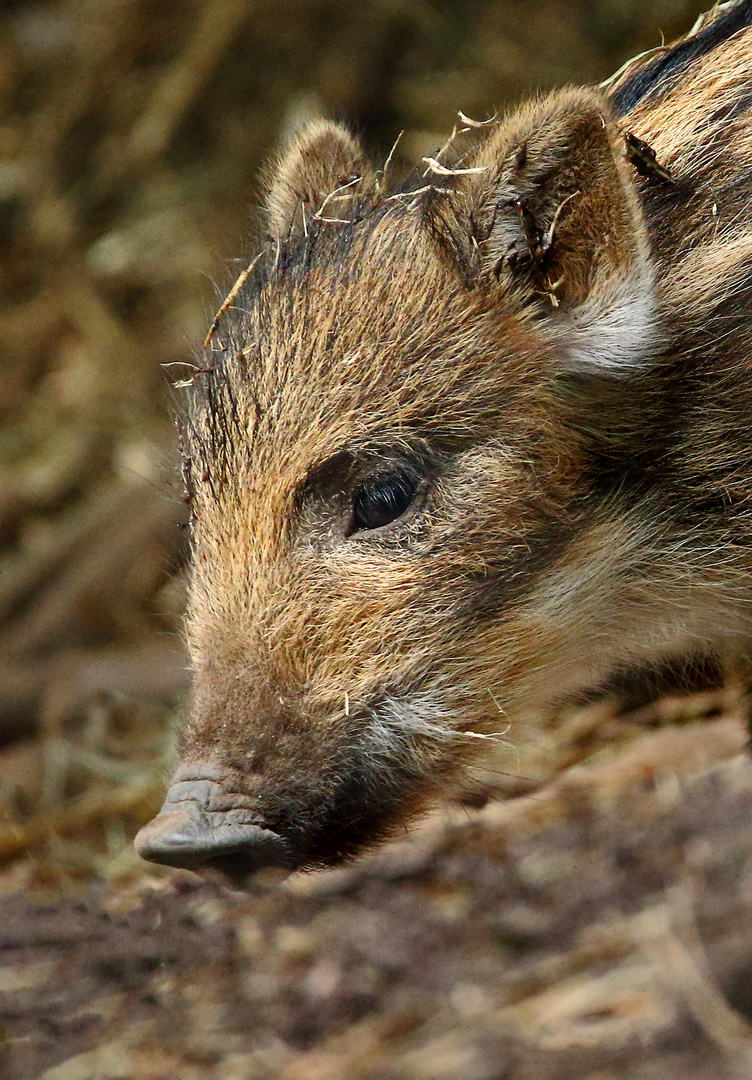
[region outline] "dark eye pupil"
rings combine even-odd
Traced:
[[[358,490],[353,497],[353,524],[351,533],[379,528],[401,517],[409,507],[415,495],[416,484],[412,477],[399,473],[382,478]]]

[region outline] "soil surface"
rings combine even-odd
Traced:
[[[18,1080],[205,1078],[249,1080],[533,1080],[617,1077],[651,1080],[737,1080],[752,1070],[752,912],[752,759],[738,752],[745,738],[739,717],[731,715],[646,734],[610,764],[572,769],[542,793],[451,820],[431,819],[416,835],[346,869],[259,884],[243,895],[185,874],[117,891],[93,885],[83,897],[40,907],[19,894],[0,902],[4,971],[0,979],[3,1075]]]

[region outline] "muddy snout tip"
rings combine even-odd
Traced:
[[[274,869],[288,873],[295,869],[296,861],[288,843],[275,832],[260,825],[236,819],[248,815],[242,811],[213,812],[203,807],[197,799],[183,796],[177,801],[168,794],[163,810],[154,819],[140,830],[135,839],[136,852],[144,859],[153,863],[192,870],[217,872],[229,885],[242,886],[258,872]]]

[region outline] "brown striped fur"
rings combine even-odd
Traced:
[[[274,171],[268,198],[271,242],[212,343],[211,373],[194,380],[185,448],[193,495],[194,563],[187,627],[194,682],[190,711],[181,728],[179,779],[210,778],[213,819],[236,813],[283,838],[293,865],[321,865],[352,855],[424,809],[475,764],[501,728],[514,746],[516,716],[604,682],[624,667],[694,655],[748,665],[752,628],[752,355],[750,351],[752,130],[752,3],[720,5],[682,42],[635,62],[604,90],[566,89],[523,106],[480,135],[475,149],[391,192],[347,131],[322,122],[300,135]],[[359,497],[405,475],[414,497],[397,519],[368,530],[352,526]],[[647,142],[670,177],[628,163],[625,131]]]

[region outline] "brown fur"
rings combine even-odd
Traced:
[[[513,745],[521,711],[600,684],[626,666],[687,655],[749,657],[752,554],[751,361],[749,347],[751,132],[748,104],[733,119],[734,106],[752,97],[752,29],[720,34],[728,4],[707,24],[720,40],[683,69],[681,43],[666,54],[665,73],[621,116],[619,102],[654,71],[645,59],[605,92],[569,89],[538,100],[503,119],[470,156],[413,186],[385,193],[350,134],[332,124],[317,125],[301,136],[278,167],[268,199],[272,244],[219,336],[214,372],[195,386],[187,444],[194,494],[194,564],[187,627],[194,677],[193,702],[180,734],[181,777],[213,776],[215,813],[246,809],[254,821],[286,839],[296,864],[315,865],[347,857],[423,809],[474,762],[501,729]],[[352,528],[358,496],[403,473],[415,478],[414,498],[404,514],[375,529]],[[624,158],[625,129],[649,143],[672,177],[640,176]]]
[[[348,132],[329,121],[318,119],[294,136],[286,152],[278,162],[267,197],[267,212],[270,235],[280,243],[307,235],[310,221],[312,228],[324,217],[329,224],[338,222],[338,215],[346,214],[348,205],[354,198],[368,193],[375,186],[376,178],[357,141]]]

